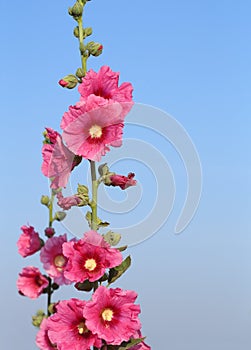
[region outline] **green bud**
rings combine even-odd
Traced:
[[[85,75],[85,73],[83,69],[82,68],[78,68],[76,72],[76,76],[79,78],[83,78]]]
[[[85,38],[86,37],[92,35],[92,28],[90,27],[88,27],[84,29]]]
[[[66,213],[62,211],[58,211],[55,213],[54,220],[60,221],[64,220],[65,216],[66,218]]]
[[[59,85],[60,85],[65,88],[71,89],[75,88],[78,83],[78,80],[76,76],[72,74],[70,74],[66,76],[60,80],[59,81]]]
[[[50,201],[50,199],[47,195],[43,195],[42,194],[41,199],[40,201],[42,205],[48,206]]]
[[[56,312],[55,307],[56,303],[51,303],[48,308],[48,310],[50,314],[51,315],[55,313]]]
[[[73,33],[76,38],[79,38],[79,27],[77,27],[79,26],[75,27]]]
[[[86,46],[81,42],[79,45],[79,49],[82,55],[83,54],[84,54],[86,50]]]
[[[112,182],[110,177],[116,174],[113,172],[109,172],[108,174],[103,177],[103,183],[108,186],[110,186]]]
[[[78,1],[72,6],[74,7],[69,8],[68,11],[69,15],[73,16],[75,18],[81,17],[83,12],[83,5]]]
[[[87,48],[89,52],[91,55],[96,57],[100,55],[101,54],[103,50],[103,46],[99,43],[95,42],[90,42],[87,44]]]

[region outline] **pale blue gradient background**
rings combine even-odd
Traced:
[[[93,40],[100,40],[105,47],[102,57],[90,60],[89,65],[96,69],[108,63],[114,71],[121,71],[121,81],[132,81],[135,101],[153,105],[170,113],[186,128],[197,148],[202,162],[204,187],[201,201],[196,217],[179,237],[172,233],[183,203],[186,189],[184,171],[176,154],[171,152],[169,161],[173,166],[177,182],[177,196],[173,212],[165,226],[149,240],[130,249],[133,259],[133,268],[119,282],[120,286],[138,291],[141,305],[143,329],[153,349],[192,350],[249,350],[251,345],[251,277],[250,200],[250,82],[251,78],[250,19],[251,5],[249,1],[194,1],[121,1],[90,1],[86,11],[86,25],[92,25],[94,30]],[[47,193],[47,182],[40,172],[41,133],[45,125],[58,128],[62,114],[78,97],[77,92],[61,89],[56,82],[65,74],[74,72],[79,64],[76,39],[71,34],[75,24],[66,12],[72,1],[22,1],[1,2],[1,74],[0,78],[1,100],[1,243],[0,247],[1,307],[0,349],[34,350],[35,331],[30,324],[31,315],[45,303],[42,297],[35,302],[18,296],[15,285],[17,275],[23,266],[38,263],[36,258],[23,259],[17,255],[16,245],[21,225],[29,223],[42,232],[47,219],[46,212],[39,202],[41,193]],[[70,287],[57,294],[58,298],[71,297]],[[145,177],[140,169],[136,177]],[[159,140],[153,140],[157,148]]]

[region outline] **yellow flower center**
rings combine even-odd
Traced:
[[[64,256],[63,255],[59,255],[55,257],[54,260],[54,265],[56,266],[57,270],[62,271],[64,266],[65,266],[66,262],[66,260]]]
[[[108,309],[104,309],[104,311],[102,313],[102,317],[104,321],[108,321],[110,322],[112,320],[113,316],[113,311],[111,309],[107,308]]]
[[[84,322],[80,322],[80,324],[78,326],[78,331],[80,335],[81,335],[88,332],[88,331],[87,327],[86,327]]]
[[[87,270],[92,271],[96,268],[97,264],[95,260],[93,259],[88,259],[85,261],[85,265],[84,266]]]
[[[102,129],[98,124],[97,126],[96,124],[92,126],[89,130],[89,132],[91,136],[91,138],[100,138],[102,134]]]

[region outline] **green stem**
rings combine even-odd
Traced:
[[[86,56],[82,53],[81,49],[81,45],[84,45],[83,25],[83,20],[82,16],[81,16],[78,21],[79,35],[79,46],[81,58],[82,68],[85,74],[86,74],[87,70],[87,60],[88,56]]]
[[[49,307],[51,303],[52,287],[51,289],[52,285],[52,281],[50,277],[48,277],[49,283],[48,288],[47,303],[47,316],[49,317],[51,314],[49,310]]]
[[[91,170],[92,186],[92,200],[91,204],[92,212],[92,217],[91,228],[92,230],[96,230],[98,229],[97,216],[97,208],[98,182],[96,178],[96,171],[95,162],[91,160],[90,161]]]
[[[49,227],[52,227],[53,221],[53,204],[55,195],[54,195],[52,191],[51,195],[49,209]]]

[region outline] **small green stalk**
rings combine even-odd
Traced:
[[[98,182],[96,178],[96,170],[95,163],[94,161],[90,161],[91,170],[92,186],[92,202],[91,200],[92,216],[91,229],[97,231],[98,227],[97,221],[97,202]]]
[[[52,227],[53,221],[53,204],[55,195],[52,190],[51,195],[49,209],[49,227]]]

